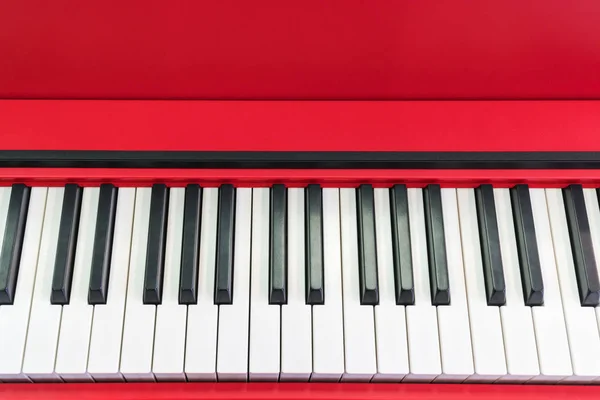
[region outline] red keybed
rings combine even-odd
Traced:
[[[598,397],[598,387],[586,386],[561,386],[508,385],[456,384],[336,384],[258,383],[154,383],[102,384],[0,384],[0,398],[14,400],[38,400],[42,398],[48,400],[139,400],[289,400],[441,400],[508,400],[592,400]]]

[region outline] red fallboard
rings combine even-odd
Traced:
[[[348,101],[119,101],[0,101],[0,150],[91,150],[279,151],[499,151],[503,152],[580,151],[600,151],[600,101],[393,101],[388,102]]]
[[[171,101],[0,101],[0,150],[40,150],[217,151],[367,151],[444,152],[448,151],[477,152],[593,152],[600,152],[600,101],[382,102],[311,102],[305,101],[269,102]],[[230,169],[50,168],[0,168],[0,181],[7,183],[18,181],[39,184],[62,184],[66,181],[94,184],[109,181],[122,185],[147,185],[159,181],[180,185],[193,181],[211,185],[226,182],[257,185],[283,181],[291,185],[319,182],[325,185],[354,185],[359,182],[370,182],[383,186],[400,181],[416,186],[434,182],[451,185],[470,186],[483,182],[509,185],[519,182],[550,186],[576,182],[592,185],[600,184],[600,171],[596,169],[485,169],[356,169]]]

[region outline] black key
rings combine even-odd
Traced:
[[[363,184],[356,190],[358,241],[359,281],[360,299],[362,305],[379,305],[378,277],[375,225],[374,192],[372,185]]]
[[[69,304],[72,280],[78,233],[82,195],[83,191],[81,187],[75,184],[67,184],[65,187],[62,207],[57,246],[51,296],[51,304],[58,305]]]
[[[202,198],[202,188],[197,184],[191,184],[186,186],[183,225],[183,233],[180,274],[179,304],[197,304],[197,296],[199,257],[200,236],[201,222]]]
[[[219,188],[217,231],[217,243],[216,264],[214,301],[216,305],[232,304],[233,300],[233,273],[234,251],[235,217],[235,188],[229,184],[224,184]]]
[[[487,299],[488,306],[503,306],[506,302],[506,286],[504,277],[499,235],[493,188],[491,184],[485,184],[475,188],[476,209],[477,214],[482,261]]]
[[[30,188],[22,184],[14,184],[11,191],[3,241],[0,256],[0,305],[8,305],[13,304],[20,262],[24,237],[25,227],[28,211],[30,195]]]
[[[600,301],[600,281],[599,281],[589,224],[585,203],[583,189],[580,184],[575,184],[563,189],[563,194],[564,200],[572,252],[574,260],[577,282],[582,306],[597,306]]]
[[[148,239],[147,246],[144,285],[143,304],[152,305],[159,305],[162,301],[165,251],[166,243],[169,202],[169,190],[165,184],[154,184],[152,188],[149,221]]]
[[[392,229],[392,245],[394,265],[394,271],[396,298],[396,305],[414,305],[415,300],[413,271],[412,268],[412,258],[407,189],[405,185],[394,185],[390,190],[391,223]]]
[[[93,252],[88,297],[88,303],[92,305],[99,304],[106,304],[108,295],[108,285],[110,273],[114,229],[116,213],[118,192],[116,187],[111,184],[102,184],[100,188]]]
[[[306,303],[312,305],[317,305],[324,304],[324,261],[323,238],[323,219],[322,188],[317,184],[309,184],[305,190],[305,253],[306,295]]]
[[[276,184],[271,188],[270,209],[270,262],[269,285],[269,304],[287,304],[287,188],[282,184]]]
[[[511,189],[511,200],[513,211],[515,229],[521,274],[525,305],[530,306],[541,306],[544,304],[543,293],[543,283],[542,274],[536,235],[529,189],[526,185],[520,184]]]
[[[428,257],[430,281],[430,287],[432,299],[432,305],[450,305],[450,295],[445,238],[441,194],[441,187],[436,184],[432,184],[423,189],[426,231],[428,252]]]

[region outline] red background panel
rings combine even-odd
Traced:
[[[600,101],[491,101],[373,102],[265,101],[78,101],[0,100],[0,150],[128,150],[319,151],[600,151]]]
[[[600,99],[600,3],[596,0],[368,0],[176,0],[5,0],[0,2],[0,98],[111,98],[266,99],[534,99],[541,98]]]

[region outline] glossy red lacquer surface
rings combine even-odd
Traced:
[[[454,385],[428,384],[349,384],[255,383],[219,383],[213,384],[191,383],[152,383],[146,384],[126,383],[106,384],[96,383],[94,384],[0,384],[0,398],[4,400],[26,400],[31,399],[62,400],[198,400],[331,400],[523,400],[596,400],[600,394],[600,387],[571,386],[487,385],[458,384]]]
[[[7,0],[0,3],[0,98],[81,98],[308,99],[489,99],[560,98],[579,99],[600,98],[600,3],[596,0],[478,0],[284,0],[86,0]]]
[[[527,101],[505,102],[501,101],[419,102],[351,102],[287,101],[283,102],[219,101],[16,101],[0,101],[0,150],[125,150],[316,151],[600,151],[600,101]]]

